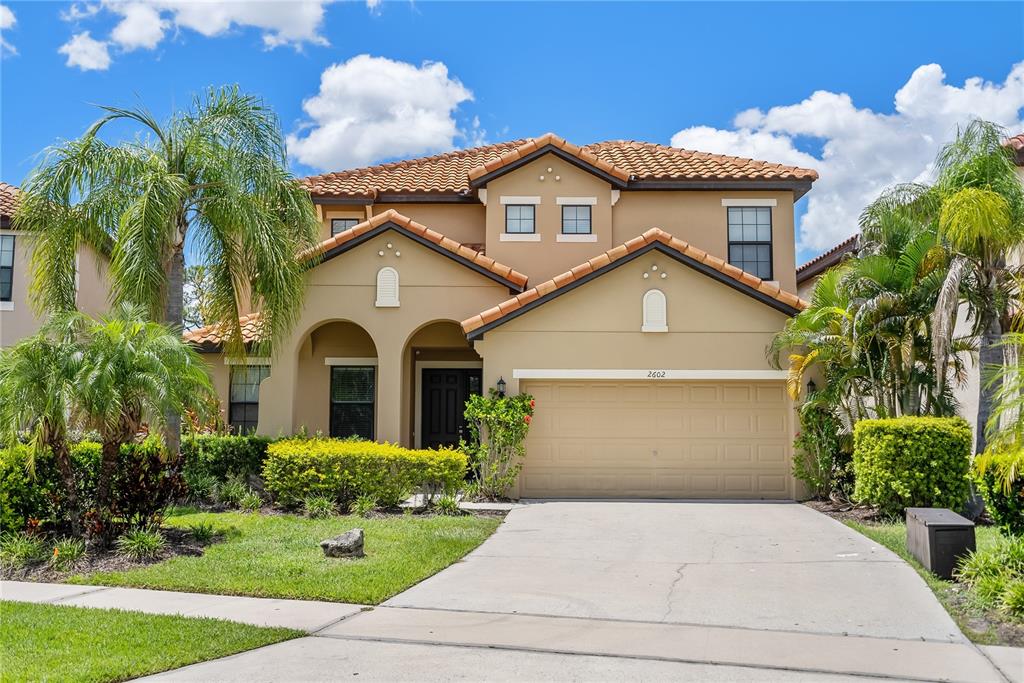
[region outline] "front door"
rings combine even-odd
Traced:
[[[422,383],[421,444],[423,448],[432,448],[457,445],[462,438],[468,438],[464,420],[465,403],[471,395],[481,394],[482,373],[480,369],[446,369],[424,368],[422,372]]]

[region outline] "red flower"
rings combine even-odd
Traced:
[[[531,408],[535,408],[535,400],[531,399],[530,404],[529,404]]]
[[[531,416],[530,415],[526,415],[525,414],[524,419],[527,424],[530,424],[532,420]]]

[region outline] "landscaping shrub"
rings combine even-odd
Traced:
[[[975,480],[984,498],[987,511],[1002,533],[1009,535],[1024,535],[1024,450],[1010,452],[989,452],[976,456],[974,463]]]
[[[330,497],[324,496],[308,496],[304,499],[303,506],[305,515],[313,519],[326,518],[335,514],[336,508],[334,501]]]
[[[201,545],[206,545],[210,543],[216,534],[215,528],[213,524],[208,522],[199,522],[188,525],[189,531],[194,540]]]
[[[395,506],[417,488],[429,492],[456,489],[463,480],[467,469],[467,459],[463,453],[450,449],[428,450],[413,450],[386,443],[313,438],[281,440],[270,445],[263,473],[266,488],[280,505],[290,508],[298,507],[307,496],[325,496],[347,507],[350,502],[364,496],[383,506]]]
[[[363,517],[367,517],[376,509],[376,501],[370,496],[363,495],[358,497],[349,504],[349,512],[352,514]]]
[[[31,564],[47,560],[47,550],[45,542],[40,536],[21,533],[10,533],[0,537],[0,568],[19,569]]]
[[[800,430],[794,442],[793,475],[806,484],[811,495],[817,498],[826,498],[835,492],[848,493],[852,464],[848,435],[843,424],[830,409],[815,403],[805,403],[799,411]]]
[[[239,477],[246,480],[260,475],[271,439],[262,436],[222,435],[190,435],[182,441],[181,452],[185,462],[183,474],[191,489],[195,482],[202,482],[205,478],[212,477],[221,482],[227,481],[230,477]]]
[[[535,408],[535,400],[528,394],[502,396],[492,389],[489,396],[474,395],[467,401],[464,415],[470,431],[470,440],[460,442],[460,449],[467,453],[475,481],[473,497],[493,499],[506,496],[521,470],[525,453],[525,441]]]
[[[18,532],[25,529],[29,519],[39,519],[47,514],[47,504],[44,486],[40,485],[39,479],[34,480],[28,468],[32,453],[30,447],[23,445],[14,446],[0,450],[0,532]]]
[[[239,507],[242,511],[251,513],[258,512],[261,508],[263,504],[262,498],[254,491],[248,490],[239,501]]]
[[[1013,536],[1002,539],[997,545],[975,551],[961,561],[955,576],[973,589],[976,597],[986,607],[996,608],[1015,617],[1024,617],[1024,537]]]
[[[115,521],[131,529],[145,529],[159,524],[167,507],[175,500],[184,495],[185,487],[182,475],[182,458],[166,459],[160,442],[155,438],[151,438],[140,444],[124,444],[121,448],[120,461],[112,479],[111,512]]]
[[[906,507],[942,507],[960,511],[969,493],[969,476],[972,435],[969,425],[962,418],[903,417],[894,419],[862,420],[856,424],[854,438],[855,499],[879,507],[884,514],[900,515]]]
[[[54,545],[52,553],[49,560],[50,566],[57,571],[68,571],[75,568],[79,562],[84,557],[86,550],[86,546],[84,540],[75,538],[64,538],[57,541]]]
[[[116,540],[116,546],[119,553],[127,558],[138,560],[155,558],[166,548],[166,541],[158,530],[154,529],[137,529],[129,531]]]

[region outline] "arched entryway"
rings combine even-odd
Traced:
[[[434,447],[457,444],[460,437],[468,437],[464,427],[463,415],[465,402],[471,394],[482,394],[482,359],[472,348],[459,324],[449,319],[424,324],[409,337],[403,354],[405,407],[408,442],[416,447]]]

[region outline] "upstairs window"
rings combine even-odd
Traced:
[[[331,235],[334,236],[349,229],[356,226],[359,222],[359,220],[355,218],[335,218],[331,220]]]
[[[771,207],[728,207],[728,239],[729,263],[764,280],[772,280],[772,244]]]
[[[249,434],[254,432],[258,425],[259,391],[260,383],[269,376],[270,370],[269,366],[263,365],[234,365],[230,370],[229,409],[229,425],[232,432],[238,434]]]
[[[587,205],[562,205],[562,234],[590,234],[592,230],[591,215],[591,206]]]
[[[505,232],[509,234],[531,234],[535,233],[535,206],[523,204],[509,204],[505,206],[506,212],[506,221]]]
[[[11,302],[13,293],[13,277],[14,255],[14,247],[15,239],[14,235],[0,235],[0,302]]]

